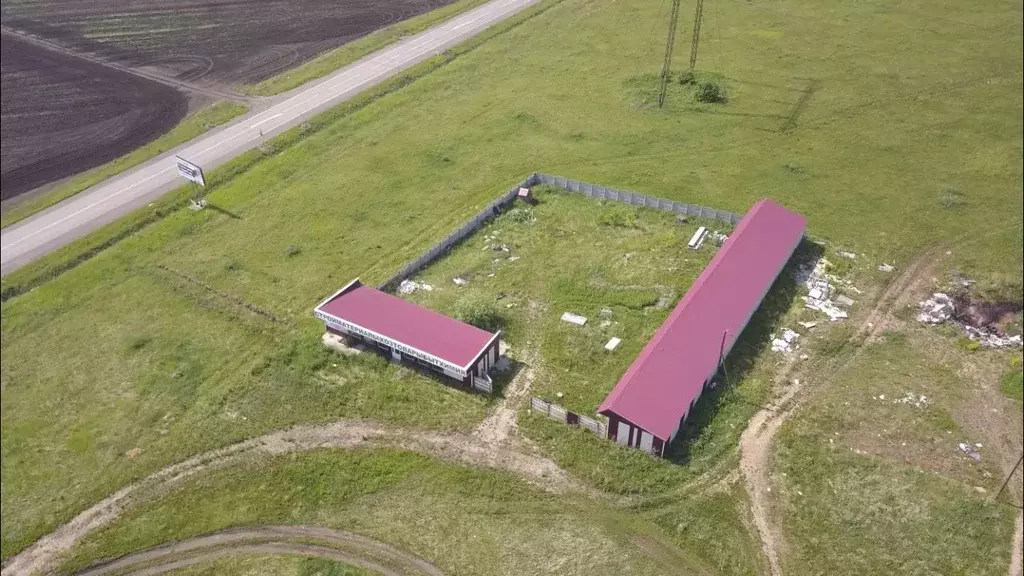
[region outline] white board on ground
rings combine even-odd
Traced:
[[[608,341],[604,347],[608,351],[614,351],[618,346],[621,342],[621,339],[617,338],[618,337],[613,337]]]
[[[566,312],[561,316],[561,320],[572,324],[580,326],[584,326],[587,322],[587,318],[570,312]]]
[[[708,233],[707,228],[701,225],[688,242],[688,246],[693,249],[697,249],[700,247]]]

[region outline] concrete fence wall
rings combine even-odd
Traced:
[[[537,397],[531,397],[530,411],[542,412],[552,419],[566,424],[579,426],[588,430],[599,437],[605,437],[607,430],[606,424],[594,418],[572,412],[567,410],[563,407]]]
[[[561,188],[571,192],[582,194],[589,198],[600,200],[617,201],[628,205],[641,206],[673,213],[708,219],[716,219],[735,226],[744,215],[694,204],[685,203],[629,191],[606,187],[559,176],[555,176],[541,173],[534,173],[528,180],[531,186],[540,185],[548,185]]]
[[[522,187],[531,188],[538,185],[547,185],[556,187],[594,199],[620,202],[628,205],[641,206],[673,213],[707,219],[716,219],[735,226],[744,215],[694,204],[690,204],[592,184],[560,176],[555,176],[542,173],[534,173],[504,193],[446,237],[438,242],[378,286],[379,290],[394,291],[402,281],[412,276],[434,260],[447,252],[485,223],[499,214],[514,202],[518,189]]]

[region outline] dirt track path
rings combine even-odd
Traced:
[[[512,437],[518,428],[517,419],[517,410],[520,403],[530,392],[536,372],[535,364],[538,354],[531,351],[523,361],[523,368],[513,379],[506,388],[505,398],[475,429],[473,434],[482,441],[490,445],[497,445],[505,443]]]
[[[77,576],[103,576],[114,573],[138,576],[150,576],[203,562],[207,562],[230,556],[250,554],[285,554],[325,558],[348,563],[388,576],[399,576],[412,573],[442,576],[441,570],[424,560],[387,544],[356,534],[322,527],[297,525],[299,526],[265,526],[226,530],[148,549],[79,572]]]
[[[51,569],[59,555],[69,550],[91,532],[112,522],[125,510],[139,501],[172,488],[175,483],[204,470],[226,466],[250,455],[272,455],[323,448],[353,448],[361,446],[377,446],[397,448],[429,454],[445,460],[510,471],[521,475],[532,483],[547,491],[562,492],[580,488],[552,461],[529,453],[510,443],[500,445],[490,444],[473,435],[388,427],[371,421],[344,420],[321,426],[300,426],[268,434],[195,456],[179,463],[168,466],[140,481],[123,488],[86,510],[10,559],[0,575],[27,575]]]
[[[788,380],[796,363],[791,361],[782,368],[775,381],[775,388],[780,394],[765,407],[757,412],[741,435],[740,446],[741,457],[740,468],[751,502],[751,511],[756,529],[761,540],[762,548],[772,576],[781,576],[780,551],[783,543],[777,521],[772,516],[770,508],[770,495],[769,460],[775,435],[785,421],[799,405],[797,395],[803,387],[802,379]],[[916,285],[924,270],[930,270],[936,259],[930,254],[914,259],[884,291],[873,307],[859,324],[849,342],[865,341],[876,336],[884,329],[886,317]],[[856,357],[856,352],[840,366],[829,370],[834,373],[846,366]]]

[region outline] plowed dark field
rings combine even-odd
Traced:
[[[0,88],[2,92],[0,154],[0,189],[4,201],[43,184],[69,176],[116,158],[157,137],[174,126],[188,111],[188,97],[184,93],[156,82],[32,45],[4,35],[0,61]]]
[[[4,28],[27,33],[74,51],[203,86],[222,87],[257,82],[385,26],[447,4],[453,0],[185,0],[181,1],[93,0],[50,0],[4,1],[0,6]],[[3,199],[10,198],[33,188],[111,160],[165,131],[185,114],[187,96],[171,88],[21,42],[3,34]]]

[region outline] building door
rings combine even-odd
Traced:
[[[621,445],[628,445],[630,436],[631,426],[625,423],[620,421],[618,424],[616,442]]]
[[[639,448],[649,453],[653,453],[653,436],[649,433],[642,431],[641,434]]]

